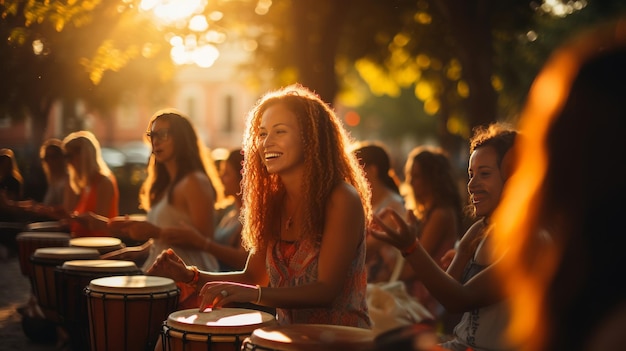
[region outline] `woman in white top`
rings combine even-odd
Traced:
[[[203,270],[212,271],[218,270],[218,264],[215,258],[193,243],[186,240],[189,231],[198,233],[208,239],[213,239],[215,224],[215,203],[222,195],[222,187],[214,164],[198,137],[189,119],[180,112],[172,109],[157,111],[151,119],[146,136],[152,147],[152,154],[149,161],[147,177],[140,191],[140,204],[147,212],[147,221],[134,221],[130,220],[112,221],[110,226],[135,240],[150,242],[148,256],[143,265],[144,270],[151,266],[158,254],[171,247],[187,262]]]

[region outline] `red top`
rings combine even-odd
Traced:
[[[101,178],[102,177],[97,177],[95,181],[83,190],[80,195],[78,202],[74,210],[75,214],[82,214],[90,211],[95,213],[97,206],[97,192],[91,190],[96,189]],[[77,237],[111,236],[105,231],[89,230],[81,225],[80,223],[73,221],[70,225],[72,236]],[[118,216],[118,210],[119,192],[115,176],[112,174],[108,177],[113,184],[113,197],[107,213],[102,215],[106,215],[106,217],[111,218]]]

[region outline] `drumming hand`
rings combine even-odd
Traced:
[[[172,279],[177,282],[182,282],[184,283],[190,281],[193,277],[194,273],[190,270],[182,259],[171,249],[167,249],[162,252],[146,272],[147,275],[166,277]]]
[[[138,241],[145,241],[151,238],[158,238],[162,229],[146,221],[130,221],[129,220],[130,224],[120,229],[122,234],[126,235],[132,239]]]
[[[203,311],[209,308],[220,308],[230,303],[241,302],[256,302],[259,295],[259,291],[257,286],[225,281],[207,282],[202,288],[199,294],[202,299],[199,310]]]
[[[89,211],[90,212],[74,215],[72,215],[70,220],[75,221],[79,223],[85,228],[92,230],[103,231],[107,230],[109,220],[108,218]]]
[[[373,221],[373,225],[370,229],[370,233],[375,237],[392,245],[401,250],[411,246],[415,241],[418,235],[419,227],[419,222],[412,211],[408,211],[408,223],[403,220],[400,215],[391,209],[386,209],[379,215],[374,215]],[[393,229],[387,224],[390,219],[398,229]]]
[[[185,222],[182,221],[178,223],[179,227],[177,228],[166,228],[161,231],[160,237],[164,243],[172,245],[197,249],[202,249],[206,244],[207,238],[193,226]]]

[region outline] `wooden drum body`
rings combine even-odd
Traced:
[[[337,351],[353,351],[368,350],[372,348],[374,344],[374,334],[371,330],[353,327],[332,325],[310,324],[293,324],[291,325],[269,327],[256,329],[249,338],[245,340],[242,350],[251,351],[257,350],[276,351],[318,351],[322,350]]]
[[[163,324],[163,350],[170,351],[240,351],[244,340],[257,328],[277,325],[274,316],[266,312],[251,309],[233,308],[222,308],[200,313],[197,309],[189,309],[177,311],[171,314]]]
[[[133,261],[113,260],[77,260],[67,261],[55,270],[57,287],[57,291],[58,313],[60,322],[66,329],[69,334],[73,350],[90,350],[89,335],[89,322],[87,308],[87,301],[84,291],[91,281],[91,280],[103,277],[125,275],[140,275],[142,272]]]
[[[80,237],[70,239],[69,246],[76,247],[90,248],[95,249],[99,251],[101,255],[126,247],[119,238],[111,237]]]
[[[153,350],[159,336],[162,323],[177,308],[179,291],[174,281],[168,278],[141,275],[117,276],[99,278],[91,281],[85,291],[87,298],[91,347],[91,351],[125,351]]]
[[[19,233],[16,237],[18,247],[20,268],[22,275],[30,277],[32,273],[31,256],[37,249],[47,247],[65,247],[69,246],[70,234],[68,233],[52,232],[32,232],[28,231]]]
[[[66,261],[73,260],[80,260],[95,259],[99,258],[99,254],[98,250],[73,247],[48,247],[36,249],[31,258],[32,267],[31,280],[34,294],[46,318],[56,322],[60,322],[58,315],[57,297],[55,269]]]

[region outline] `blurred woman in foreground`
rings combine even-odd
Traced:
[[[495,214],[496,221],[503,224],[495,228],[495,239],[509,248],[498,269],[512,299],[513,321],[510,328],[510,337],[525,344],[524,350],[541,351],[606,350],[623,350],[626,343],[626,287],[621,280],[626,268],[623,256],[626,240],[623,230],[626,193],[626,103],[626,17],[580,35],[555,52],[533,84],[520,124],[523,137],[516,145],[517,160],[515,173],[506,187],[501,205]],[[547,231],[554,240],[554,246],[543,246],[535,233]]]

